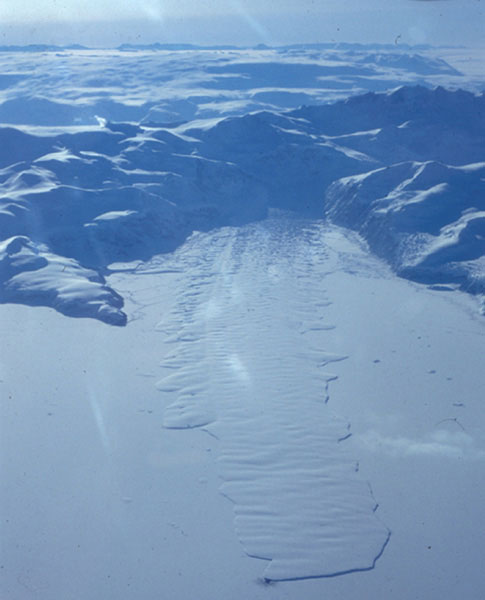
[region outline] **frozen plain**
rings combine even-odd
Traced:
[[[109,264],[105,283],[125,301],[126,328],[110,327],[93,319],[69,319],[49,309],[2,304],[2,456],[5,473],[2,574],[7,597],[70,598],[182,598],[337,597],[450,598],[483,596],[483,486],[480,479],[485,451],[482,413],[484,327],[477,300],[448,285],[447,293],[396,278],[388,266],[370,255],[360,237],[317,219],[277,210],[266,215],[238,215],[237,206],[228,215],[242,224],[228,227],[217,214],[219,227],[192,235],[171,252],[128,263]],[[132,215],[126,210],[102,212],[104,222],[117,222]],[[208,124],[182,125],[179,135],[188,137]],[[17,196],[29,196],[25,175]],[[222,476],[224,492],[235,504],[217,493]],[[60,272],[70,271],[60,254]],[[7,178],[9,202],[12,198],[12,180]],[[415,79],[407,70],[398,77]],[[32,134],[35,124],[22,124]]]

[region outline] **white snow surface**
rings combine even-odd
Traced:
[[[20,48],[16,51],[0,46],[0,122],[49,126],[98,124],[99,120],[172,123],[196,119],[235,115],[257,110],[271,110],[297,107],[303,104],[317,104],[373,90],[384,90],[403,84],[452,85],[457,88],[467,84],[479,91],[484,84],[474,77],[464,77],[467,66],[460,63],[460,71],[430,51],[420,54],[411,48],[322,44],[313,46],[250,49],[224,48],[125,47],[120,50],[57,48]]]
[[[485,548],[479,525],[484,517],[481,471],[485,454],[482,400],[484,327],[471,298],[457,292],[443,294],[396,278],[357,238],[324,224],[276,215],[265,222],[194,235],[172,255],[157,256],[148,263],[127,265],[111,278],[127,299],[128,328],[110,328],[96,320],[67,319],[49,309],[2,304],[2,525],[2,594],[14,600],[32,597],[148,598],[162,594],[175,598],[263,598],[380,597],[464,597],[480,600],[485,589],[482,560]],[[292,577],[346,572],[340,576],[260,584]],[[220,476],[233,505],[217,494]],[[390,530],[393,534],[379,559]]]
[[[483,402],[483,356],[485,300],[484,93],[476,61],[468,74],[462,49],[446,49],[446,63],[436,49],[328,44],[279,48],[124,47],[115,51],[66,48],[0,48],[0,395],[2,460],[0,594],[9,600],[137,598],[289,598],[451,598],[484,599],[483,485],[479,476],[485,457]]]

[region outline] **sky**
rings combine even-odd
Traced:
[[[116,46],[121,43],[165,43],[188,42],[205,45],[220,44],[251,45],[261,43],[272,45],[306,42],[339,41],[393,43],[397,40],[409,44],[458,45],[485,46],[485,32],[484,0],[0,0],[0,45],[9,44],[53,43],[58,44],[79,43],[96,47]]]

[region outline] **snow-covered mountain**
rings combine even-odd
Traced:
[[[370,93],[325,105],[306,107],[287,112],[257,112],[241,116],[189,122],[174,126],[107,123],[80,132],[29,132],[10,127],[1,128],[2,150],[0,157],[1,300],[53,306],[65,314],[96,317],[113,324],[125,324],[120,296],[105,281],[113,263],[143,260],[175,248],[193,231],[244,223],[266,217],[268,208],[287,209],[306,216],[327,216],[336,223],[358,230],[380,256],[384,257],[400,275],[427,282],[454,283],[476,293],[485,291],[482,265],[484,228],[483,175],[485,120],[485,96],[459,90],[417,87],[402,87],[388,93]]]
[[[364,174],[341,179],[331,185],[326,194],[325,210],[331,220],[359,231],[367,240],[372,250],[390,262],[396,272],[402,276],[428,283],[457,283],[466,291],[483,293],[485,289],[484,257],[485,253],[485,162],[458,167],[430,161],[400,163]]]

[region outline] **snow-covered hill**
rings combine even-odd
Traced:
[[[485,122],[485,96],[461,91],[404,86],[388,93],[370,93],[329,104],[284,112],[257,112],[241,116],[194,121],[172,126],[101,122],[100,126],[68,132],[25,131],[10,127],[0,129],[2,143],[0,180],[1,300],[48,305],[70,315],[95,317],[112,324],[125,324],[121,298],[105,281],[112,263],[144,260],[177,247],[192,231],[241,224],[266,217],[268,207],[289,210],[303,215],[319,217],[326,214],[338,224],[358,230],[380,256],[389,261],[399,274],[425,282],[459,283],[464,290],[483,293],[483,173]]]
[[[342,179],[331,185],[326,194],[325,210],[330,219],[360,232],[368,241],[371,249],[390,263],[399,275],[429,283],[458,283],[464,289],[471,292],[485,292],[485,177],[485,162],[458,167],[430,161],[424,163],[416,162],[395,164],[365,174]]]

